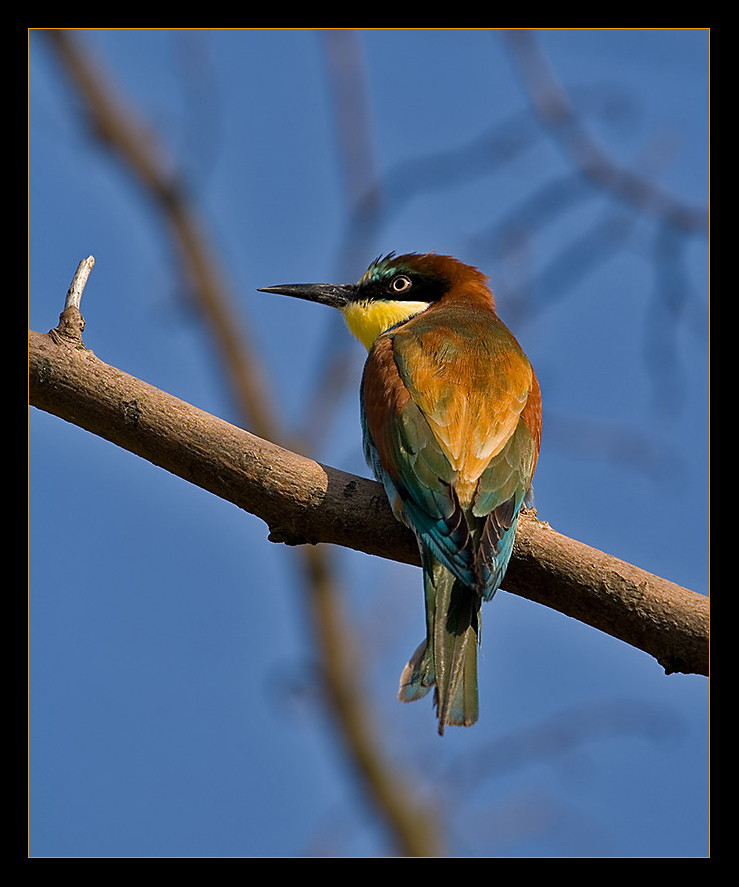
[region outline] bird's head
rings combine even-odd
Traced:
[[[277,293],[317,302],[341,309],[351,333],[369,350],[377,337],[387,330],[438,303],[452,292],[469,293],[483,293],[485,299],[492,301],[492,296],[486,284],[487,278],[475,268],[450,257],[434,254],[405,254],[398,257],[391,253],[375,260],[357,283],[349,284],[291,284],[261,288],[262,292]]]

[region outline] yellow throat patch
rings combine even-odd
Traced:
[[[380,300],[352,302],[342,309],[349,330],[365,347],[369,351],[376,339],[389,328],[419,313],[427,308],[430,303],[419,301],[403,301]]]

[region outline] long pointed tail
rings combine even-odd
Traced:
[[[405,703],[425,696],[431,688],[435,687],[434,701],[437,711],[439,735],[443,734],[447,724],[468,726],[476,722],[478,717],[477,656],[481,599],[474,591],[460,582],[444,567],[433,561],[424,571],[427,624],[427,638],[414,653],[401,675],[398,698]]]

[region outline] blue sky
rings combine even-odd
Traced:
[[[483,29],[368,29],[355,33],[366,76],[370,166],[382,183],[382,212],[360,237],[353,234],[324,34],[310,29],[138,30],[78,31],[80,41],[182,172],[251,338],[285,430],[304,435],[306,455],[364,476],[356,400],[363,354],[329,309],[255,292],[271,283],[356,280],[373,257],[389,250],[452,253],[489,274],[502,318],[512,327],[537,369],[544,400],[544,438],[535,484],[538,514],[561,532],[708,595],[708,245],[705,232],[675,233],[654,207],[638,209],[577,177],[569,152],[535,116],[516,56],[500,32]],[[312,675],[312,639],[291,551],[269,542],[262,522],[78,428],[31,408],[29,412],[30,628],[30,855],[35,856],[384,856],[394,849],[357,786],[322,707]],[[665,674],[647,655],[558,613],[502,592],[486,606],[480,666],[481,720],[474,728],[436,736],[431,704],[400,705],[395,698],[398,674],[423,634],[421,576],[416,569],[338,549],[334,552],[352,626],[362,642],[356,683],[374,712],[386,752],[419,793],[440,803],[452,856],[568,857],[705,856],[708,852],[708,685],[704,677]],[[218,359],[189,302],[160,218],[147,198],[81,125],[77,102],[46,43],[32,32],[29,43],[29,327],[44,332],[56,324],[76,263],[91,253],[97,261],[82,301],[86,344],[104,361],[229,421],[239,422]],[[675,201],[705,213],[708,199],[708,29],[552,29],[533,32],[585,129],[611,160],[657,185]],[[345,353],[345,377],[320,428],[305,422],[327,359]]]

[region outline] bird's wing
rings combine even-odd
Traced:
[[[470,566],[474,555],[468,526],[454,487],[455,473],[418,404],[414,401],[399,375],[391,339],[383,337],[375,343],[365,366],[362,389],[362,410],[366,455],[378,479],[383,483],[397,517],[409,526],[426,546],[456,574],[465,581],[472,581]]]
[[[525,356],[507,329],[492,315],[445,319],[442,313],[429,310],[377,340],[369,355],[363,379],[363,410],[366,432],[387,489],[389,484],[402,507],[403,517],[421,539],[466,585],[476,585],[478,553],[486,524],[491,522],[490,544],[500,547],[496,524],[498,513],[501,525],[509,523],[509,510],[517,514],[530,479],[531,459],[526,457],[525,434],[518,431],[532,388],[533,373]]]

